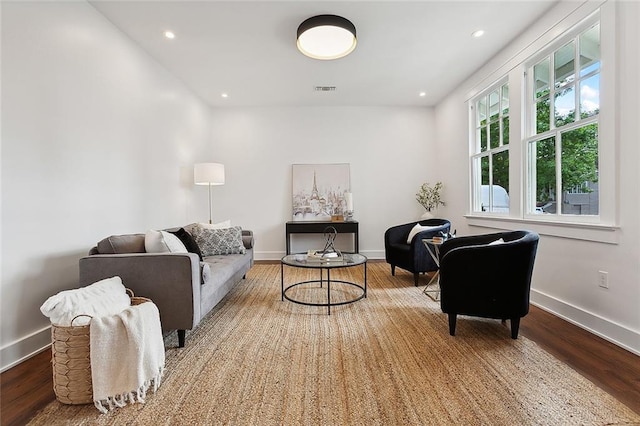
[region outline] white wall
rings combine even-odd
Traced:
[[[206,199],[193,198],[197,193],[193,185],[192,166],[210,140],[210,109],[86,3],[80,2],[2,3],[2,257],[0,361],[3,369],[50,342],[47,319],[38,310],[45,299],[61,290],[77,286],[78,260],[100,239],[115,233],[143,232],[147,229],[187,223],[207,214]]]
[[[618,221],[619,230],[613,232],[616,245],[550,235],[551,229],[531,222],[501,221],[486,222],[488,226],[510,229],[517,227],[536,230],[542,234],[533,279],[532,301],[537,304],[636,353],[640,353],[640,199],[638,190],[640,183],[640,148],[639,104],[640,92],[637,75],[640,46],[640,2],[607,2],[603,8],[603,37],[614,37],[617,51],[617,63],[603,61],[603,67],[615,67],[615,80],[617,85],[615,114],[601,116],[601,125],[616,128],[618,153],[615,166],[619,188]],[[468,122],[468,107],[466,102],[473,90],[490,84],[503,73],[518,72],[512,60],[540,37],[558,35],[562,27],[568,25],[563,19],[568,16],[575,22],[586,15],[584,10],[593,6],[582,7],[576,2],[562,3],[493,59],[439,105],[436,109],[438,155],[446,166],[439,169],[450,191],[449,202],[444,211],[462,234],[494,232],[492,228],[471,226],[471,221],[463,216],[468,212],[469,171]],[[598,274],[600,270],[609,272],[609,289],[598,288]],[[616,18],[614,29],[605,25],[612,15]],[[581,234],[595,231],[575,228],[567,230]],[[519,106],[512,103],[512,116],[519,116]]]
[[[0,365],[3,369],[50,342],[47,322],[38,308],[49,295],[77,285],[78,261],[97,240],[109,235],[207,220],[207,188],[192,185],[192,163],[218,160],[226,165],[227,184],[214,188],[214,220],[229,219],[256,232],[256,259],[278,259],[284,252],[284,224],[291,216],[291,165],[297,163],[350,163],[356,221],[360,221],[360,251],[374,258],[383,257],[383,231],[391,225],[413,220],[423,212],[413,197],[421,182],[444,180],[446,205],[438,215],[451,219],[460,234],[487,232],[487,228],[470,227],[466,218],[468,183],[467,93],[579,4],[571,1],[560,5],[440,104],[437,109],[340,107],[209,109],[86,3],[24,3],[1,3],[2,16],[2,240]],[[603,244],[543,235],[534,277],[534,302],[635,351],[640,353],[640,197],[638,105],[639,89],[637,80],[640,6],[632,2],[618,2],[618,77],[620,85],[617,125],[620,192],[618,245]],[[610,290],[598,289],[593,273],[601,269],[609,271]]]
[[[384,257],[383,233],[390,226],[417,219],[423,213],[414,196],[422,181],[438,179],[433,169],[437,159],[433,149],[433,110],[428,108],[338,107],[279,107],[275,108],[246,108],[214,109],[212,114],[213,138],[212,152],[217,154],[210,159],[225,163],[227,176],[225,185],[214,188],[214,221],[231,218],[235,224],[254,230],[256,237],[256,259],[279,259],[285,251],[285,222],[292,219],[291,164],[349,163],[354,204],[354,219],[359,221],[360,237],[360,252],[371,257]],[[312,247],[296,238],[293,242],[293,251],[302,251],[308,248],[323,248],[321,237]]]

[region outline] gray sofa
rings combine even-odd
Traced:
[[[158,306],[163,332],[178,330],[179,347],[184,347],[186,330],[194,329],[206,314],[218,304],[234,285],[244,278],[246,273],[253,265],[253,232],[248,230],[242,230],[242,242],[246,250],[245,254],[229,254],[204,257],[202,263],[197,253],[146,253],[145,248],[145,234],[116,235],[105,238],[89,251],[89,255],[80,259],[79,266],[79,286],[86,286],[102,279],[114,276],[120,276],[125,286],[133,291],[135,295],[149,298]],[[184,227],[188,232],[194,224]]]

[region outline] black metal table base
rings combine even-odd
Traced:
[[[281,300],[287,299],[289,301],[297,304],[309,306],[320,306],[327,307],[327,314],[330,315],[332,306],[339,306],[353,303],[367,297],[367,272],[366,263],[363,263],[364,273],[364,286],[353,282],[341,280],[331,280],[330,275],[330,269],[327,268],[327,279],[323,279],[322,269],[320,269],[320,279],[314,280],[309,280],[295,283],[290,285],[285,288],[284,283],[284,264],[281,264]],[[320,283],[321,289],[326,282],[327,286],[327,303],[321,303],[307,302],[294,299],[286,294],[288,290],[295,287],[315,283]],[[331,284],[336,283],[345,284],[362,289],[362,294],[352,299],[344,301],[334,302],[331,301]]]

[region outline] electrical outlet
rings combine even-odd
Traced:
[[[599,277],[598,285],[603,288],[607,288],[608,290],[608,272],[604,271],[598,271]]]

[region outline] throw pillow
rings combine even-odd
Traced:
[[[502,239],[504,238],[500,238],[500,239],[494,241],[488,244],[489,246],[494,245],[504,244],[506,242]]]
[[[147,253],[165,253],[169,252],[178,253],[187,253],[187,249],[177,236],[165,231],[148,230],[145,236],[145,249]]]
[[[97,243],[97,249],[99,254],[113,254],[136,253],[145,253],[145,234],[127,234],[125,235],[113,235],[104,239]]]
[[[195,236],[196,242],[200,248],[204,257],[215,255],[238,254],[245,254],[246,250],[242,241],[242,228],[239,226],[219,229],[207,229],[201,228]]]
[[[231,220],[227,220],[222,222],[212,224],[204,223],[198,223],[198,226],[205,229],[217,229],[230,228],[231,226]]]
[[[417,234],[421,232],[433,229],[439,228],[441,226],[423,226],[418,223],[410,230],[407,240],[407,244],[411,244],[413,237]]]
[[[180,239],[180,240],[184,245],[188,252],[197,254],[201,262],[203,258],[200,248],[194,239],[191,234],[187,232],[184,228],[181,228],[176,231],[169,231]]]

